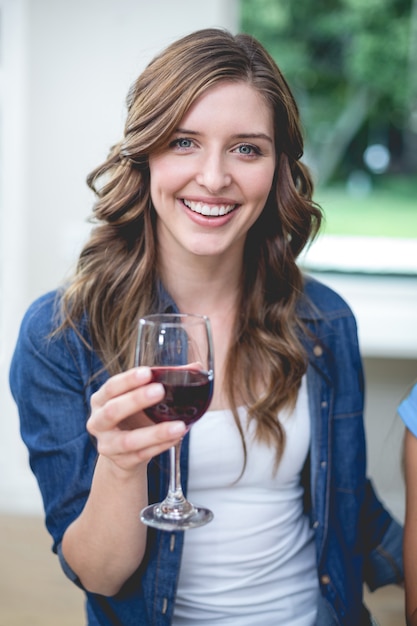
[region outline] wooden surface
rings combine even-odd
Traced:
[[[61,570],[57,556],[52,553],[51,548],[52,542],[43,524],[43,520],[37,517],[15,516],[4,516],[0,517],[0,626],[84,626],[86,622],[84,615],[84,595],[65,576]]]

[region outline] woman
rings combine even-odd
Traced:
[[[185,37],[170,46],[148,66],[130,90],[124,138],[87,180],[98,196],[94,211],[96,226],[81,254],[75,276],[66,287],[37,301],[25,316],[11,369],[11,386],[20,411],[22,432],[44,499],[47,524],[65,572],[86,591],[88,624],[160,624],[216,624],[309,626],[313,624],[371,624],[371,619],[361,600],[364,577],[372,588],[401,579],[401,529],[379,503],[365,475],[362,370],[353,315],[340,297],[319,283],[302,276],[295,259],[318,230],[322,213],[313,201],[311,176],[300,161],[303,151],[298,110],[285,79],[268,53],[251,37],[208,28]],[[148,530],[139,521],[139,511],[149,502],[160,501],[166,491],[166,450],[185,434],[183,422],[151,425],[141,411],[163,398],[163,386],[151,382],[148,368],[132,368],[138,318],[147,312],[172,310],[209,315],[213,328],[216,377],[211,408],[183,441],[183,475],[191,500],[203,502],[215,511],[214,522],[182,534]],[[390,558],[380,559],[379,552],[393,548]]]
[[[415,479],[417,471],[417,382],[407,396],[398,407],[398,412],[406,427],[404,445],[404,464],[406,488],[406,510],[404,530],[404,561],[405,581],[406,613],[409,626],[417,626],[417,568],[416,564],[417,544],[416,528],[417,524],[417,484]]]

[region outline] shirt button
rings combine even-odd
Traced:
[[[322,461],[320,464],[321,468],[324,469],[326,468],[327,464],[327,462],[326,461]]]
[[[328,404],[327,401],[322,401],[321,403],[321,407],[323,408],[327,408]]]
[[[167,598],[163,598],[162,613],[162,614],[166,614],[168,606],[168,600]]]
[[[313,349],[314,355],[318,357],[322,356],[323,352],[323,350],[321,346],[317,344],[318,345],[315,345]]]
[[[322,575],[320,579],[321,583],[324,585],[328,585],[330,582],[330,577],[327,575]]]
[[[319,521],[315,521],[313,524],[313,528],[316,529],[319,527]]]

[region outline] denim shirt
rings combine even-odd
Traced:
[[[307,382],[311,423],[311,446],[303,478],[306,489],[305,506],[315,533],[317,564],[321,592],[317,622],[317,626],[370,624],[370,618],[362,602],[362,588],[364,580],[371,589],[402,581],[402,529],[379,501],[366,474],[366,451],[363,418],[363,370],[359,352],[355,319],[343,299],[330,289],[314,279],[306,278],[304,293],[299,303],[299,313],[309,331],[302,339],[308,354]],[[58,555],[65,573],[77,584],[82,585],[64,560],[61,550],[62,537],[69,524],[79,516],[88,497],[97,455],[94,443],[86,430],[91,396],[108,377],[95,353],[87,347],[89,339],[87,322],[81,323],[79,329],[87,345],[71,330],[54,337],[48,337],[56,324],[56,304],[59,292],[51,292],[34,302],[24,317],[10,370],[10,386],[19,410],[22,437],[29,450],[30,465],[37,479],[43,499],[47,527],[53,539],[53,549]],[[86,592],[86,608],[89,626],[168,626],[172,619],[184,534],[148,529],[147,551],[141,565],[115,597],[107,597]],[[149,463],[149,502],[160,501],[167,492],[168,454],[164,453]],[[186,492],[189,436],[184,439],[181,458],[183,486]],[[175,306],[162,288],[160,294],[160,310],[174,310]]]

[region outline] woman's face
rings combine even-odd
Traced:
[[[157,215],[157,229],[159,250],[166,262],[183,255],[186,261],[204,256],[215,257],[225,261],[241,260],[246,235],[263,210],[271,188],[276,164],[272,110],[256,90],[245,82],[225,82],[212,87],[193,104],[162,151],[150,157],[151,196]]]

